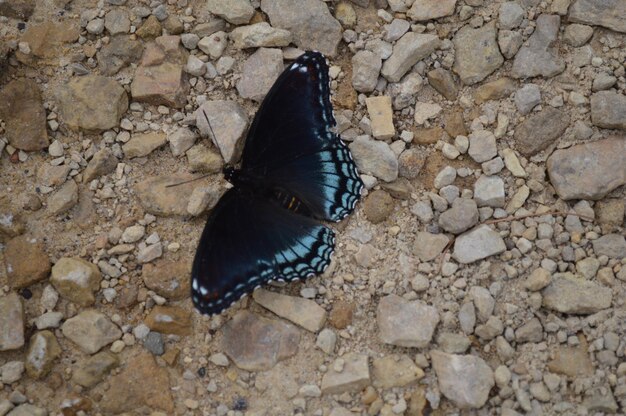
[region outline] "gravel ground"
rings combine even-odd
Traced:
[[[317,415],[414,415],[624,414],[626,410],[626,244],[624,234],[626,167],[626,3],[622,0],[330,0],[14,0],[0,3],[0,264],[0,415]],[[328,56],[337,130],[349,146],[367,188],[353,215],[335,226],[338,247],[328,271],[305,282],[264,288],[215,317],[200,316],[189,299],[189,266],[206,217],[227,186],[220,173],[224,163],[236,163],[255,110],[284,65],[311,48]],[[175,187],[165,186],[194,177],[207,172],[206,178]],[[211,141],[205,112],[216,135]]]

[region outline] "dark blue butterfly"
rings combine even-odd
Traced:
[[[192,299],[197,309],[204,314],[219,313],[253,289],[269,281],[294,281],[322,273],[329,264],[335,242],[333,230],[321,224],[319,220],[339,221],[352,212],[360,196],[363,185],[348,149],[331,129],[335,125],[330,98],[328,68],[324,56],[317,52],[306,52],[284,70],[270,90],[261,105],[248,132],[239,171],[229,167],[223,173],[234,186],[224,194],[209,216],[199,243],[192,268]]]

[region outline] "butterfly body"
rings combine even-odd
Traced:
[[[353,211],[363,186],[349,151],[332,129],[335,123],[330,102],[328,68],[322,55],[316,52],[307,52],[290,65],[278,78],[261,105],[248,132],[239,170],[229,166],[224,171],[225,178],[234,185],[222,197],[209,216],[198,246],[192,269],[192,299],[198,311],[208,314],[218,313],[255,288],[269,281],[294,281],[322,273],[329,264],[335,241],[334,232],[318,221],[339,221]]]

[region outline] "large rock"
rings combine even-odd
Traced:
[[[104,394],[100,403],[100,410],[107,414],[120,414],[133,411],[139,408],[148,408],[161,410],[167,414],[174,414],[174,403],[172,399],[168,370],[158,365],[152,355],[147,352],[142,352],[128,358],[124,368],[116,375],[111,378],[109,383],[110,387]]]
[[[495,231],[490,228],[486,225],[481,225],[458,237],[455,241],[453,255],[454,258],[461,263],[468,264],[503,252],[506,250],[506,246],[501,236]]]
[[[226,163],[233,164],[239,160],[243,148],[246,129],[248,125],[248,116],[245,110],[236,101],[223,101],[208,101],[201,105],[196,112],[196,124],[203,137],[209,137],[220,151],[223,158]]]
[[[79,39],[80,31],[78,25],[71,19],[56,22],[51,19],[40,24],[28,25],[26,30],[19,40],[28,44],[30,49],[30,53],[26,54],[18,50],[15,54],[19,61],[29,65],[35,65],[39,60],[46,64],[58,65],[60,57],[65,55],[68,51],[66,47],[68,43],[74,42]]]
[[[237,25],[248,23],[254,14],[254,9],[249,0],[208,0],[206,3],[209,11],[213,14],[223,18],[230,23]]]
[[[184,215],[188,215],[187,208],[195,187],[206,186],[207,182],[201,180],[180,184],[195,178],[193,175],[185,174],[173,174],[171,175],[149,177],[136,185],[136,193],[140,203],[145,211],[152,214],[161,216]],[[174,186],[168,185],[181,184]]]
[[[569,117],[566,112],[548,106],[540,112],[529,117],[516,128],[515,133],[515,138],[519,152],[525,156],[531,156],[545,149],[557,140],[565,131],[569,124]]]
[[[593,241],[593,246],[595,253],[599,256],[605,255],[609,257],[615,258],[622,259],[626,257],[626,240],[623,235],[615,234],[607,234]]]
[[[595,313],[610,307],[612,302],[612,293],[610,288],[574,276],[569,273],[564,273],[559,276],[555,276],[550,284],[546,288],[542,290],[543,302],[543,307],[552,310],[563,313],[574,314],[590,314]]]
[[[272,26],[284,29],[291,32],[295,44],[303,50],[316,50],[332,57],[336,55],[338,46],[342,36],[342,26],[331,14],[326,4],[319,0],[261,0],[261,10],[268,15]]]
[[[254,300],[262,306],[280,316],[298,325],[311,332],[317,332],[322,328],[326,320],[326,311],[313,300],[284,295],[266,290],[260,289],[253,293]]]
[[[142,43],[139,40],[133,39],[129,36],[122,35],[112,37],[110,42],[102,47],[97,56],[100,72],[104,75],[110,76],[115,74],[121,69],[131,63],[138,61],[141,57],[144,48]]]
[[[411,347],[424,348],[429,344],[440,319],[437,309],[420,301],[408,301],[396,295],[388,295],[380,300],[377,310],[377,322],[379,330],[379,336],[382,342],[402,347]]]
[[[533,33],[525,45],[516,54],[512,69],[512,75],[516,78],[527,78],[541,76],[548,78],[556,75],[564,71],[565,67],[565,62],[558,56],[558,50],[555,45],[558,35],[560,23],[560,17],[557,15],[547,15],[543,14],[538,17],[536,21],[536,27]]]
[[[599,127],[610,129],[619,129],[626,130],[626,95],[621,94],[611,91],[601,91],[591,95],[591,115],[592,123]]]
[[[4,120],[6,136],[12,146],[18,149],[28,151],[36,151],[48,147],[49,142],[46,127],[46,114],[38,84],[31,79],[21,78],[7,84],[0,92],[0,119]]]
[[[601,199],[615,188],[626,184],[626,137],[615,137],[590,143],[575,146],[565,149],[555,151],[547,161],[547,169],[550,180],[559,196],[564,200],[581,199],[590,199],[597,200]]]
[[[359,392],[364,388],[370,384],[370,376],[368,360],[368,356],[355,353],[348,353],[337,360],[342,360],[342,371],[337,371],[334,364],[325,374],[322,379],[321,389],[323,394],[339,394],[347,392]]]
[[[439,38],[435,35],[429,34],[420,34],[413,32],[408,32],[395,43],[392,54],[384,63],[381,70],[381,74],[390,82],[397,82],[419,61],[427,57],[436,49],[440,46],[441,42]]]
[[[243,98],[248,98],[258,102],[261,102],[278,77],[283,71],[283,57],[281,49],[259,48],[256,52],[249,57],[243,64],[242,75],[236,86],[239,93]]]
[[[51,264],[41,241],[28,235],[20,235],[8,241],[4,251],[4,259],[9,288],[20,289],[25,288],[48,277],[51,269]]]
[[[20,296],[14,292],[8,294],[0,297],[0,351],[14,350],[22,347],[25,341],[24,334],[24,311]]]
[[[240,49],[264,47],[281,47],[288,46],[292,39],[292,35],[288,30],[271,27],[267,22],[262,22],[251,25],[238,27],[229,33],[230,38],[234,43],[234,47]]]
[[[145,325],[149,327],[152,331],[164,334],[173,334],[181,336],[191,335],[192,331],[191,320],[191,316],[188,310],[175,306],[162,306],[158,305],[153,308],[145,319]]]
[[[160,64],[152,66],[141,66],[137,68],[135,75],[131,84],[131,94],[134,100],[140,102],[144,102],[155,105],[164,105],[171,106],[175,108],[182,108],[186,104],[188,88],[187,76],[182,65],[170,62],[164,62]]]
[[[122,331],[104,314],[95,310],[86,310],[64,322],[61,328],[64,336],[76,344],[84,353],[93,354],[97,352],[103,347],[122,337]]]
[[[249,371],[263,371],[271,369],[279,362],[296,354],[300,339],[299,331],[295,326],[282,321],[268,319],[245,311],[240,311],[223,327],[223,350],[233,361],[237,367]]]
[[[453,69],[459,76],[464,84],[471,85],[481,81],[497,69],[503,64],[504,59],[500,52],[496,39],[496,33],[495,20],[477,29],[472,28],[470,25],[466,25],[457,32],[453,39],[456,53]],[[480,50],[480,54],[475,52]]]
[[[428,0],[416,0],[412,5],[407,14],[409,18],[415,21],[426,21],[448,16],[453,14],[455,9],[456,0],[442,0],[438,1]]]
[[[573,22],[585,23],[588,24],[602,26],[618,32],[626,33],[626,3],[622,0],[578,0],[573,3],[569,9],[569,20]]]
[[[489,366],[482,358],[471,355],[463,355],[449,354],[436,350],[431,352],[432,364],[438,379],[439,388],[443,394],[457,406],[463,409],[476,409],[482,407],[488,399],[490,390],[495,384],[493,372]]]
[[[398,175],[398,161],[396,155],[387,143],[371,139],[369,136],[358,136],[349,146],[350,150],[360,172],[372,175],[381,179],[387,182],[391,182],[397,179]]]
[[[31,337],[26,355],[25,368],[29,376],[35,379],[41,379],[48,375],[54,365],[54,361],[61,355],[61,348],[54,334],[49,331],[41,331],[36,333]]]
[[[79,258],[67,258],[65,257],[58,260],[56,264],[52,267],[52,273],[50,281],[60,295],[69,300],[82,306],[87,306],[92,305],[95,301],[94,293],[99,289],[102,278],[99,268],[94,264]]]
[[[90,132],[99,132],[118,127],[121,118],[128,108],[129,103],[127,93],[119,83],[112,79],[97,75],[86,75],[78,78],[74,78],[59,88],[56,95],[61,119],[72,129],[78,129]]]

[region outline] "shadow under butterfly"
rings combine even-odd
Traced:
[[[250,127],[243,150],[240,169],[224,168],[225,178],[234,185],[221,198],[210,214],[200,239],[192,267],[192,301],[201,313],[210,315],[220,313],[234,302],[269,281],[297,281],[323,272],[329,266],[335,243],[334,232],[319,221],[340,221],[352,212],[360,197],[363,184],[347,147],[331,129],[335,126],[330,97],[328,68],[324,56],[317,52],[306,52],[284,70],[265,97]]]

